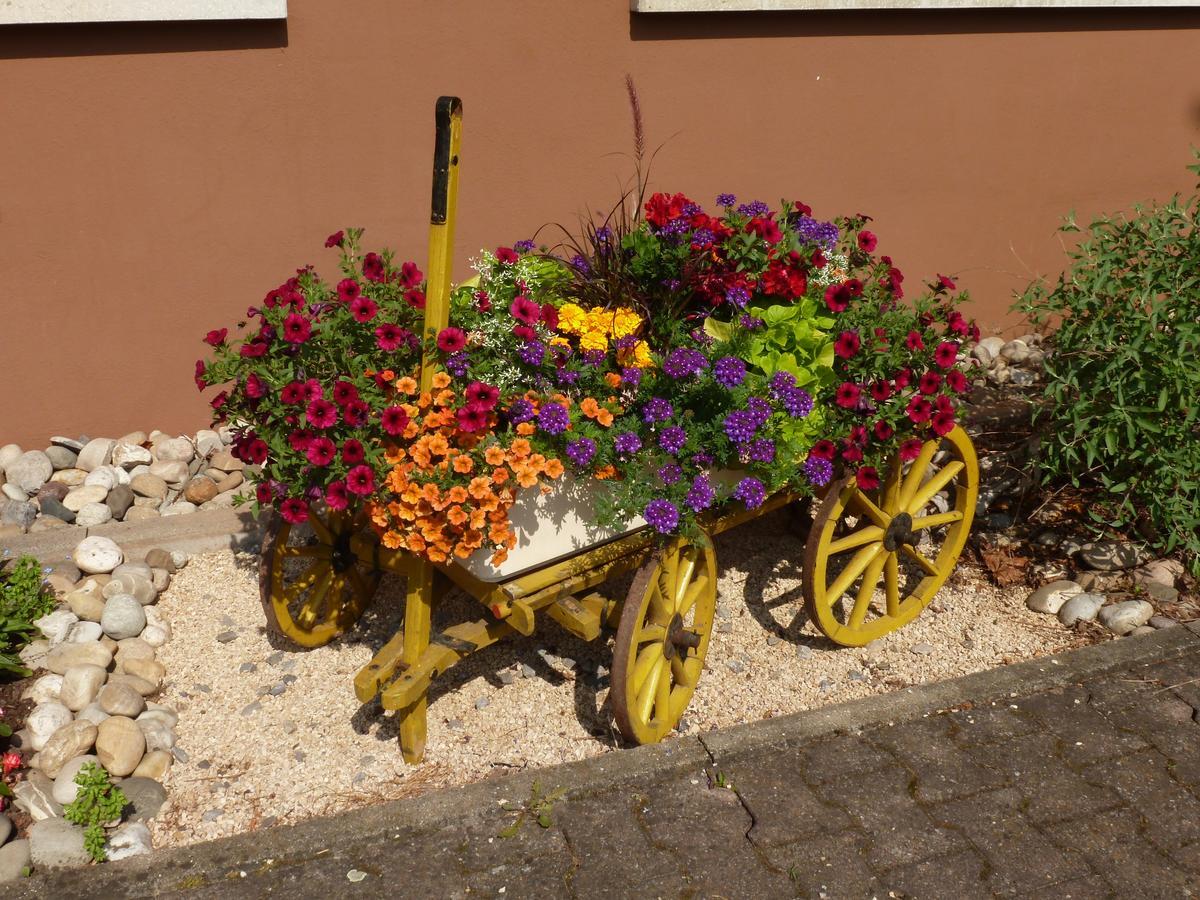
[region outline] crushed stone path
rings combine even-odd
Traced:
[[[593,759],[174,851],[42,881],[35,896],[340,897],[810,897],[815,898],[1200,897],[1200,627],[1193,624],[877,698]],[[524,817],[512,836],[502,836],[520,817],[510,807],[562,787],[541,828],[532,814]]]

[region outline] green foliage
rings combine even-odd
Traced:
[[[98,863],[106,859],[104,825],[119,819],[128,801],[121,789],[111,783],[107,771],[93,763],[83,765],[74,780],[80,788],[75,801],[64,806],[64,816],[67,820],[85,827],[85,847]]]
[[[18,652],[32,639],[36,632],[33,622],[51,611],[55,603],[53,595],[43,583],[43,574],[38,560],[31,556],[25,555],[13,561],[7,560],[0,561],[0,673],[23,677],[30,674],[30,670],[20,664]]]
[[[1184,549],[1194,571],[1200,571],[1200,355],[1200,192],[1184,199],[1177,195],[1165,204],[1135,205],[1132,215],[1103,215],[1082,231],[1070,216],[1059,230],[1067,234],[1083,232],[1082,240],[1068,253],[1070,268],[1052,287],[1039,279],[1028,287],[1015,304],[1038,325],[1053,328],[1054,353],[1046,362],[1048,407],[1040,419],[1045,425],[1043,471],[1047,479],[1067,478],[1076,486],[1099,486],[1106,499],[1090,511],[1097,525],[1121,529],[1136,526],[1141,534],[1166,551]],[[1188,167],[1200,175],[1200,165]]]
[[[748,311],[765,322],[765,326],[748,337],[744,360],[767,375],[782,370],[795,374],[797,385],[814,393],[833,382],[834,349],[833,340],[828,331],[836,322],[830,315],[818,314],[818,301],[812,297],[803,297],[798,302],[785,304],[757,304],[750,306]],[[719,341],[729,342],[737,330],[734,323],[708,317],[704,324],[704,331]]]
[[[530,799],[521,803],[504,803],[503,810],[517,813],[514,822],[500,831],[498,837],[509,838],[516,835],[527,818],[532,817],[541,828],[549,828],[553,824],[551,816],[553,806],[566,795],[566,788],[558,788],[547,795],[542,796],[540,783],[536,781],[532,784]]]

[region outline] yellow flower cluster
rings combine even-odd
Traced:
[[[632,309],[623,307],[612,309],[597,307],[586,310],[573,303],[567,303],[559,307],[558,331],[578,337],[580,349],[608,351],[610,341],[635,334],[642,325],[642,318]],[[622,364],[640,367],[651,366],[649,347],[645,341],[639,341],[628,350],[622,351]]]

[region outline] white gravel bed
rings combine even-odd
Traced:
[[[160,612],[174,625],[175,637],[158,652],[169,676],[160,701],[179,709],[178,746],[186,759],[176,762],[166,777],[170,805],[151,823],[156,847],[187,844],[514,771],[597,755],[619,746],[605,703],[610,659],[612,640],[583,643],[544,617],[533,637],[505,641],[480,653],[436,680],[430,699],[428,757],[417,767],[401,761],[394,719],[375,703],[361,706],[353,695],[352,676],[401,625],[401,581],[389,576],[358,628],[333,644],[308,652],[281,651],[267,640],[258,594],[256,557],[225,552],[194,557],[159,601]],[[775,513],[717,539],[721,605],[707,666],[683,723],[690,734],[944,679],[1056,652],[1080,643],[1082,638],[1024,607],[1028,588],[997,589],[962,565],[928,610],[906,628],[862,649],[835,648],[804,620],[799,579],[802,542],[789,531],[784,513]],[[456,592],[438,610],[435,623],[443,626],[482,614],[477,603]]]

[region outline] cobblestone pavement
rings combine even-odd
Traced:
[[[544,828],[527,815],[513,836],[500,836],[519,816],[493,801],[437,827],[388,825],[369,834],[355,832],[353,815],[332,821],[328,848],[299,858],[247,859],[246,845],[210,845],[207,873],[182,862],[158,881],[190,897],[326,896],[623,898],[628,897],[1029,898],[1200,897],[1200,642],[1190,635],[1157,657],[1036,693],[899,721],[740,750],[713,739],[670,772],[630,780],[555,802]],[[108,896],[135,896],[139,881],[129,879]]]

